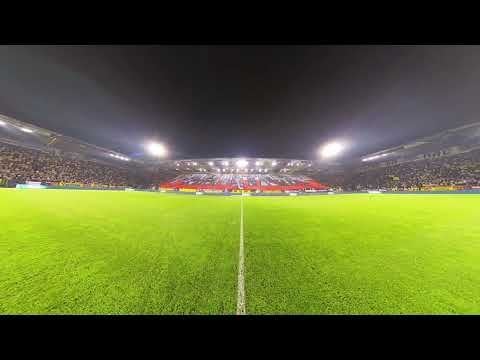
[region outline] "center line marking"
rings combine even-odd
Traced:
[[[246,315],[245,294],[245,277],[244,272],[245,274],[244,263],[244,222],[243,217],[244,219],[243,200],[243,194],[241,195],[240,214],[240,233],[239,256],[238,283],[237,304],[237,315]]]

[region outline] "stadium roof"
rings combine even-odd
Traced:
[[[47,129],[41,128],[32,124],[2,115],[0,115],[0,142],[34,149],[42,151],[51,151],[58,150],[66,153],[75,154],[87,160],[102,162],[112,165],[123,166],[131,160],[127,155],[78,140]]]
[[[480,122],[475,122],[463,126],[445,130],[427,137],[421,138],[412,142],[382,150],[377,152],[365,155],[360,159],[364,162],[378,162],[394,160],[406,161],[418,159],[431,153],[435,153],[440,151],[451,150],[450,153],[457,153],[469,151],[480,146]]]

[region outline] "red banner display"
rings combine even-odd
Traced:
[[[190,190],[201,191],[205,190],[228,191],[236,191],[240,190],[253,191],[262,191],[266,192],[271,191],[300,191],[311,190],[324,191],[328,190],[328,186],[312,180],[309,181],[296,183],[291,185],[260,185],[262,184],[249,185],[245,182],[239,186],[240,185],[224,184],[188,184],[182,181],[174,181],[161,184],[159,188],[167,190]]]

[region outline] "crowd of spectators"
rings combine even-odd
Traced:
[[[0,178],[5,183],[22,183],[28,181],[63,184],[75,184],[87,186],[129,186],[133,181],[127,170],[90,161],[68,158],[50,153],[38,151],[11,145],[0,143]]]
[[[403,190],[420,190],[423,188],[431,186],[462,186],[467,187],[476,186],[480,186],[480,150],[477,150],[455,155],[439,157],[431,159],[425,159],[397,164],[388,166],[379,166],[358,171],[353,171],[334,182],[336,186],[348,190],[380,189]]]
[[[127,169],[92,161],[82,160],[51,153],[0,143],[0,186],[7,184],[23,183],[27,181],[35,181],[53,184],[76,184],[84,186],[99,186],[120,187],[131,186],[150,187],[165,180],[165,174],[161,173],[157,176],[146,173],[142,176]],[[405,190],[418,190],[432,186],[461,186],[465,187],[480,186],[480,149],[455,155],[442,156],[383,166],[379,164],[369,164],[362,168],[352,169],[334,177],[326,178],[318,177],[321,182],[327,183],[336,190],[353,191],[372,189]],[[308,183],[312,179],[299,175],[257,174],[197,174],[181,175],[171,183],[187,185],[221,185],[242,187],[243,186],[284,186]]]
[[[257,174],[241,174],[233,173],[229,174],[199,173],[181,175],[169,182],[163,185],[167,187],[198,186],[196,187],[207,186],[220,186],[240,188],[247,187],[256,187],[297,186],[303,186],[307,187],[311,184],[318,184],[311,179],[305,176],[299,175]]]

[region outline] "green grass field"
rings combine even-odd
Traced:
[[[246,313],[254,314],[480,314],[480,309],[480,195],[348,195],[297,197],[223,197],[170,195],[157,193],[45,190],[16,190],[0,189],[0,314],[232,314],[236,313],[241,201],[244,209],[245,283]]]

